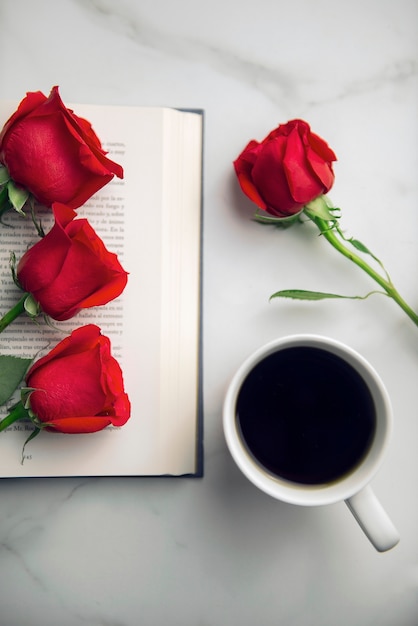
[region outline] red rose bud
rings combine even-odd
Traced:
[[[119,262],[116,254],[109,252],[86,218],[74,220],[76,212],[66,206],[57,203],[52,206],[55,219],[55,224],[49,232],[23,255],[17,267],[17,277],[22,288],[33,295],[45,314],[58,321],[70,319],[82,309],[106,304],[120,295],[127,284],[127,274]]]
[[[36,361],[27,373],[26,382],[28,387],[34,389],[30,394],[29,401],[31,410],[34,414],[35,423],[45,424],[45,430],[72,434],[97,432],[110,425],[123,426],[130,417],[130,401],[124,390],[122,371],[118,363],[111,354],[110,340],[101,334],[100,329],[94,325],[88,325],[76,329],[45,356]]]
[[[116,175],[123,179],[123,168],[107,158],[99,140],[88,121],[79,117],[64,105],[59,95],[58,87],[53,87],[48,98],[41,92],[32,92],[27,94],[20,104],[16,112],[9,118],[0,134],[0,160],[8,169],[11,178],[19,185],[31,192],[39,202],[49,207],[55,202],[60,202],[77,209]]]
[[[234,163],[235,170],[242,190],[258,207],[277,217],[289,217],[300,212],[305,205],[320,195],[329,192],[334,182],[332,163],[337,157],[323,139],[311,132],[309,125],[305,121],[296,119],[274,129],[261,143],[252,139]]]

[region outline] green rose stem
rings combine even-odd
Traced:
[[[300,220],[302,214],[306,215],[318,228],[322,236],[339,252],[367,273],[385,292],[373,291],[365,296],[346,296],[328,293],[295,289],[287,289],[276,292],[270,298],[280,297],[305,300],[318,300],[329,298],[364,299],[374,293],[381,293],[393,299],[413,322],[418,327],[418,314],[409,306],[396,289],[382,263],[364,244],[353,238],[346,238],[339,227],[337,214],[340,210],[331,206],[325,196],[319,196],[304,206],[298,214],[284,218],[279,218],[256,213],[255,220],[265,224],[273,224],[277,226],[287,227]],[[371,267],[364,259],[354,252],[353,248],[361,253],[369,255],[378,263],[384,272],[384,276]],[[351,248],[344,244],[349,243]]]
[[[29,295],[28,293],[25,293],[17,303],[0,319],[0,333],[12,322],[21,314],[26,311],[25,303]]]
[[[0,423],[0,432],[4,430],[10,426],[15,422],[21,419],[25,419],[29,417],[29,413],[27,409],[23,405],[21,401],[14,405],[11,411]]]
[[[378,284],[385,290],[386,294],[394,300],[415,324],[418,326],[418,316],[405,301],[398,292],[389,278],[385,278],[373,269],[367,262],[344,245],[338,236],[339,232],[335,227],[335,220],[327,220],[309,211],[309,204],[306,213],[319,229],[321,233],[334,248],[358,266],[364,271]]]

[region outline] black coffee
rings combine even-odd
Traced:
[[[285,479],[306,484],[320,484],[335,481],[356,466],[365,457],[373,438],[376,419],[374,402],[367,386],[355,369],[339,357],[325,350],[312,347],[291,347],[271,354],[256,366],[243,382],[237,401],[237,415],[243,438],[250,452],[267,470]]]

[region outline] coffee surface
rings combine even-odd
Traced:
[[[244,381],[237,399],[237,417],[245,444],[256,460],[272,473],[282,478],[304,484],[321,484],[335,481],[357,466],[367,453],[373,438],[376,420],[374,402],[366,383],[354,368],[339,357],[325,350],[312,347],[292,347],[275,352],[256,365]]]

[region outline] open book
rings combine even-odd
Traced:
[[[202,475],[201,353],[200,312],[201,296],[202,112],[153,107],[125,107],[70,104],[69,108],[91,122],[110,158],[124,167],[124,180],[114,179],[77,211],[78,216],[87,218],[110,251],[117,253],[123,267],[129,274],[127,287],[118,299],[104,306],[85,310],[67,322],[54,322],[52,328],[41,320],[38,325],[23,314],[0,334],[0,353],[32,358],[41,351],[49,350],[73,328],[90,323],[96,323],[112,342],[112,354],[119,360],[132,406],[131,419],[121,428],[109,427],[97,433],[77,435],[43,432],[26,446],[22,465],[22,447],[32,428],[31,423],[17,422],[0,434],[0,477],[131,475]],[[31,220],[9,211],[3,219],[14,228],[0,227],[0,311],[3,316],[22,294],[13,283],[9,266],[10,251],[19,259],[29,242],[36,243],[38,237]],[[1,103],[0,108],[0,127],[15,110],[17,103]],[[44,228],[48,229],[49,212],[41,217]],[[7,407],[1,407],[1,419],[8,413],[13,398]]]

